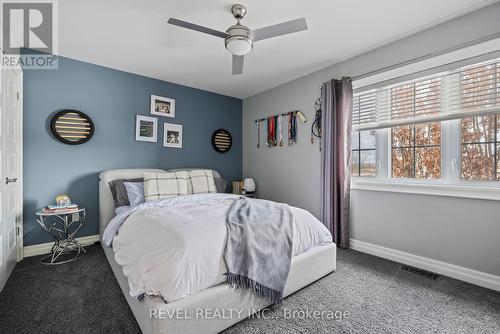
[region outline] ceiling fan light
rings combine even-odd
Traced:
[[[253,44],[251,40],[247,38],[243,37],[231,37],[233,38],[229,38],[226,42],[226,49],[234,55],[239,56],[243,56],[247,54],[252,50]]]

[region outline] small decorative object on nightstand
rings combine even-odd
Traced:
[[[245,178],[244,181],[233,181],[232,184],[233,190],[233,194],[245,196],[246,197],[255,198],[255,183],[253,179],[254,178]]]
[[[86,253],[85,249],[76,239],[76,235],[83,225],[85,220],[86,212],[86,208],[80,208],[75,204],[70,204],[61,206],[48,206],[37,212],[36,213],[36,221],[41,227],[45,231],[51,235],[55,240],[51,250],[50,254],[40,259],[41,264],[52,265],[70,262],[76,260],[81,253]]]
[[[243,182],[243,188],[242,195],[246,196],[247,197],[255,198],[255,182],[253,178],[245,178]]]
[[[71,200],[68,195],[64,194],[61,194],[56,196],[56,204],[59,206],[64,206],[69,205],[71,204]]]
[[[255,198],[255,181],[251,178],[245,178],[242,183],[241,181],[233,182],[233,194],[241,195],[246,197]]]

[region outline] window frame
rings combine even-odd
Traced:
[[[383,183],[387,184],[406,185],[442,185],[447,184],[444,179],[445,159],[443,144],[443,123],[446,123],[441,121],[441,178],[437,179],[425,179],[402,177],[393,177],[392,172],[392,143],[391,128],[384,129],[386,133],[385,146],[386,151],[385,154],[385,159],[387,168],[385,173],[385,177],[380,179]]]
[[[376,135],[377,177],[353,176],[351,186],[352,190],[364,190],[439,196],[491,200],[500,200],[500,180],[492,181],[461,180],[461,142],[460,119],[441,121],[441,179],[392,178],[390,173],[392,168],[390,151],[392,146],[390,135],[390,129],[376,129]]]
[[[500,180],[488,181],[461,180],[461,132],[460,119],[441,121],[441,157],[441,180],[405,179],[394,179],[388,177],[391,169],[389,151],[390,142],[387,129],[376,129],[377,145],[377,178],[357,177],[352,177],[351,189],[388,192],[470,198],[500,201]],[[353,89],[365,92],[376,89],[383,83],[394,84],[400,83],[402,78],[416,79],[417,74],[422,77],[441,71],[454,70],[460,67],[471,67],[487,61],[499,59],[498,43],[485,42],[472,47],[448,52],[431,58],[400,66],[362,78],[353,81]],[[447,84],[456,84],[459,76],[451,77]],[[445,98],[453,98],[451,91],[446,93]]]
[[[413,127],[413,134],[412,145],[406,146],[402,146],[398,147],[393,145],[392,138],[392,128],[388,129],[389,131],[389,144],[388,151],[389,159],[388,163],[389,167],[388,170],[390,171],[389,178],[396,180],[406,180],[427,181],[425,180],[432,181],[441,180],[443,177],[443,145],[442,141],[443,133],[442,127],[443,123],[441,120],[440,125],[440,145],[416,145],[416,126],[419,124],[414,124],[408,125]],[[432,148],[434,147],[439,147],[441,156],[440,161],[440,178],[436,179],[432,179],[416,178],[416,167],[417,163],[416,158],[417,157],[416,152],[416,148]],[[393,150],[398,148],[407,149],[411,149],[413,152],[413,177],[394,177],[392,159],[392,154]],[[436,121],[431,123],[437,123]]]
[[[358,147],[353,149],[351,145],[351,165],[352,163],[352,158],[354,151],[358,152],[358,175],[356,175],[352,174],[352,165],[351,168],[351,177],[368,178],[376,178],[378,175],[378,165],[379,167],[378,158],[378,148],[377,131],[375,130],[364,130],[360,131],[352,131],[353,133],[357,132],[358,134]],[[361,152],[364,151],[374,151],[375,153],[375,174],[373,175],[361,175]],[[361,132],[365,132],[363,131],[375,131],[375,147],[373,148],[360,148],[362,147],[361,142]],[[352,143],[352,139],[351,137],[351,141]]]
[[[464,180],[462,176],[462,167],[463,169],[462,161],[460,161],[460,180],[468,182],[468,181],[485,182],[498,182],[498,146],[499,142],[497,139],[498,125],[497,120],[498,114],[492,115],[494,118],[494,141],[488,141],[468,142],[464,143],[462,140],[462,133],[460,134],[460,138],[458,143],[459,147],[460,154],[460,158],[462,158],[462,151],[463,147],[469,145],[469,146],[480,145],[493,145],[493,180]]]

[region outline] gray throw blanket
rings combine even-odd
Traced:
[[[287,281],[291,263],[293,235],[293,215],[288,205],[264,200],[241,198],[234,202],[228,214],[226,224],[228,232],[228,237],[224,257],[228,269],[227,276],[227,282],[238,288],[250,289],[258,295],[278,303],[282,301],[284,288]]]

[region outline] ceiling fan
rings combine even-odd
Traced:
[[[243,68],[244,56],[252,50],[254,42],[274,37],[306,30],[308,29],[305,18],[301,18],[253,30],[241,24],[239,20],[243,19],[247,11],[245,6],[240,4],[232,5],[231,13],[238,22],[229,28],[224,32],[198,25],[188,22],[173,18],[168,19],[168,23],[185,28],[212,35],[217,37],[224,38],[225,42],[225,46],[228,51],[232,53],[232,74],[234,75],[243,73]]]

